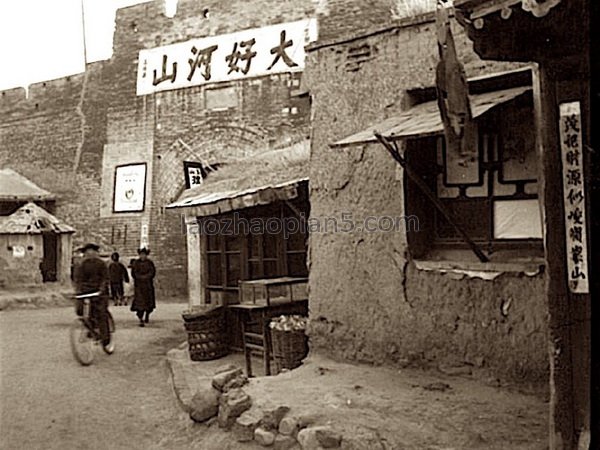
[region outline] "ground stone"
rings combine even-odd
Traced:
[[[218,420],[220,428],[229,428],[234,424],[236,419],[244,412],[250,408],[252,403],[251,399],[242,389],[233,389],[228,392],[223,394],[221,397],[218,415]]]
[[[279,424],[279,434],[286,436],[291,436],[295,437],[300,429],[299,420],[298,418],[289,416],[291,417],[286,417],[282,418]]]
[[[272,432],[261,427],[258,427],[254,433],[254,438],[256,442],[265,447],[273,445],[275,440],[275,433]]]
[[[281,421],[288,412],[289,412],[290,408],[286,406],[279,406],[264,410],[262,422],[262,426],[266,429],[271,430],[278,430]]]
[[[204,422],[213,417],[217,416],[219,409],[220,392],[210,386],[206,386],[198,390],[194,395],[191,401],[190,408],[190,417],[196,422]]]
[[[248,383],[248,378],[244,375],[242,374],[231,380],[227,382],[223,388],[223,392],[227,392],[232,389],[244,387],[243,386]]]
[[[243,375],[243,371],[239,368],[235,368],[230,370],[219,373],[214,376],[212,380],[212,386],[219,391],[223,392],[225,387],[227,383]]]
[[[307,414],[298,417],[298,425],[299,429],[307,428],[308,427],[317,423],[317,417],[313,415]]]
[[[280,434],[275,437],[274,444],[274,449],[277,450],[288,450],[292,448],[298,444],[298,442],[294,438],[290,436],[285,436]]]
[[[251,409],[241,414],[236,420],[233,426],[233,432],[239,442],[246,442],[254,440],[254,432],[259,425],[262,419],[262,414]]]
[[[342,440],[341,434],[336,432],[329,427],[321,426],[314,427],[311,427],[301,430],[298,435],[298,440],[304,450],[314,450],[322,448],[339,448]]]

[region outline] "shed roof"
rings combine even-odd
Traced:
[[[376,142],[375,132],[393,140],[431,136],[444,133],[444,128],[437,101],[431,101],[419,104],[399,114],[377,123],[359,132],[349,136],[332,144],[331,147],[341,147],[352,145]],[[470,96],[473,119],[480,117],[492,108],[509,101],[531,90],[531,87],[518,87],[498,91],[494,91]]]
[[[192,215],[207,216],[258,205],[267,204],[279,199],[292,199],[298,196],[297,187],[301,182],[308,180],[310,141],[305,140],[286,148],[268,151],[224,165],[215,172],[211,172],[202,185],[187,190],[174,202],[166,207],[171,208],[189,208]]]
[[[11,169],[5,168],[0,170],[0,200],[20,201],[43,200],[51,200],[55,198],[53,194],[41,188],[25,177]]]
[[[47,231],[61,234],[66,233],[73,233],[75,230],[39,206],[33,203],[27,203],[21,207],[11,215],[0,217],[0,234],[40,234]]]

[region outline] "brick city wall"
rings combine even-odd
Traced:
[[[180,0],[175,18],[165,17],[161,0],[119,10],[116,19],[117,26],[114,42],[114,55],[108,68],[108,82],[112,87],[108,123],[108,141],[113,144],[152,141],[152,180],[148,180],[152,195],[144,214],[129,221],[128,228],[139,229],[141,220],[149,222],[149,242],[158,271],[157,289],[165,295],[184,295],[187,288],[187,252],[180,211],[165,210],[164,206],[175,200],[184,188],[183,161],[197,161],[201,159],[214,163],[226,163],[272,147],[292,143],[308,136],[309,100],[293,98],[290,93],[299,88],[300,74],[277,76],[170,91],[139,97],[135,94],[138,51],[143,48],[150,48],[201,37],[226,33],[311,17],[314,13],[312,1],[284,2],[272,0],[198,2],[190,0]],[[232,88],[237,98],[237,106],[213,112],[207,108],[207,91],[217,88]],[[107,218],[112,227],[124,228],[122,218]]]
[[[75,245],[90,240],[101,242],[105,252],[120,251],[123,261],[135,256],[140,243],[142,223],[149,225],[149,245],[158,269],[157,288],[161,295],[185,295],[187,290],[186,245],[178,212],[165,211],[164,206],[177,198],[184,188],[183,161],[204,158],[209,154],[211,162],[224,163],[270,148],[290,144],[307,136],[310,105],[308,99],[291,97],[290,93],[299,88],[301,74],[275,76],[232,83],[238,97],[237,106],[225,111],[209,111],[206,107],[206,91],[216,86],[199,87],[136,97],[137,58],[139,50],[201,37],[296,20],[314,16],[314,2],[307,0],[282,2],[277,0],[227,1],[180,0],[175,18],[166,17],[162,0],[122,8],[117,13],[112,58],[108,61],[88,65],[87,73],[32,85],[27,100],[23,89],[4,90],[0,99],[0,165],[10,167],[57,195],[56,215],[76,228]],[[148,163],[146,210],[139,214],[113,214],[112,203],[115,165],[143,161]]]
[[[77,229],[75,244],[91,240],[103,241],[102,231],[97,228],[100,197],[102,154],[106,131],[106,98],[103,91],[103,75],[104,63],[89,64],[87,73],[34,84],[29,87],[29,94],[27,99],[23,88],[7,90],[0,93],[0,167],[8,167],[20,173],[41,187],[57,195],[55,215]]]
[[[310,280],[311,348],[352,360],[393,363],[413,358],[431,362],[484,364],[497,375],[517,379],[546,380],[548,366],[544,275],[532,277],[505,274],[492,281],[465,278],[457,280],[453,275],[418,270],[411,261],[405,233],[316,233],[310,235]],[[401,217],[404,213],[403,175],[393,160],[380,145],[357,146],[344,149],[332,149],[328,145],[405,108],[406,90],[435,85],[435,68],[438,60],[435,26],[431,20],[403,20],[398,28],[365,37],[346,35],[346,40],[336,45],[314,46],[310,52],[305,77],[312,96],[313,128],[310,179],[311,217],[338,217],[347,212],[356,220],[369,216]],[[460,27],[453,26],[459,57],[465,65],[468,77],[514,68],[510,65],[478,60]],[[513,305],[506,317],[501,314],[501,304]],[[321,28],[321,36],[329,33]]]

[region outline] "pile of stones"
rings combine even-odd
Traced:
[[[313,417],[290,415],[290,408],[282,405],[269,408],[252,408],[252,399],[242,388],[248,381],[241,369],[233,366],[227,366],[217,371],[213,377],[200,384],[190,404],[190,416],[194,421],[211,424],[216,421],[220,427],[233,433],[238,442],[255,442],[265,447],[271,447],[278,450],[296,449],[313,450],[332,448],[340,448],[343,436],[329,427],[316,425]]]

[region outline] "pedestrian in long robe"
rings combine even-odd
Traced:
[[[148,257],[150,250],[143,248],[138,251],[139,258],[132,264],[132,277],[134,281],[134,299],[131,305],[131,311],[135,311],[138,318],[140,327],[144,327],[149,321],[149,317],[155,308],[155,295],[153,282],[156,272],[154,264]]]

